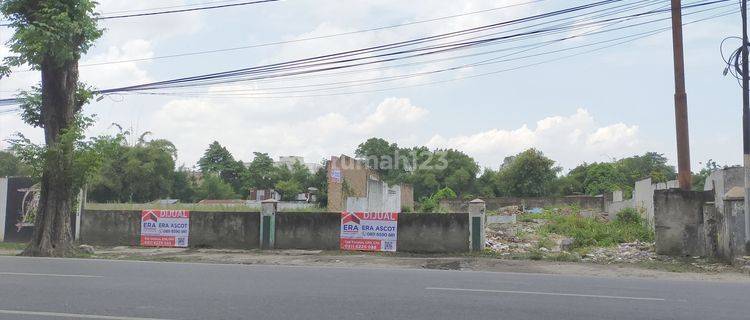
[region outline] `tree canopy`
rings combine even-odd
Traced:
[[[0,151],[0,177],[11,176],[19,176],[26,175],[30,174],[29,168],[24,164],[22,160],[15,155],[12,151]]]
[[[244,164],[240,161],[236,160],[226,147],[222,146],[218,141],[213,141],[198,162],[198,166],[203,174],[217,174],[222,180],[230,185],[236,194],[242,194],[246,193],[242,180],[245,169]]]

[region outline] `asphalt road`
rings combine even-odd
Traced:
[[[300,319],[574,319],[750,319],[750,284],[696,281],[608,278],[551,275],[459,271],[232,265],[8,257],[0,257],[0,319]]]

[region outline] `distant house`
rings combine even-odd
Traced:
[[[281,195],[273,189],[262,189],[252,188],[250,190],[248,200],[254,202],[258,202],[271,199],[277,200],[281,200]]]
[[[280,156],[278,161],[274,162],[274,165],[278,167],[285,166],[290,169],[295,163],[299,163],[305,165],[311,173],[315,173],[323,167],[320,163],[305,163],[303,157],[299,156]]]

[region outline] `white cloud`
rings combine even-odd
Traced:
[[[404,124],[416,122],[424,117],[428,114],[428,110],[412,105],[410,100],[405,98],[388,98],[378,105],[374,113],[368,116],[361,125],[362,128],[367,131],[373,131],[383,126],[396,126]]]
[[[310,161],[316,161],[337,154],[344,153],[351,154],[358,144],[368,138],[375,136],[382,137],[396,141],[407,141],[411,134],[408,126],[416,125],[429,114],[426,109],[413,105],[409,99],[401,98],[387,98],[375,107],[366,108],[372,111],[362,115],[352,112],[343,113],[339,111],[334,111],[319,113],[312,112],[306,113],[307,109],[298,104],[293,108],[269,109],[264,100],[247,100],[242,103],[233,102],[221,103],[199,99],[186,99],[170,101],[156,113],[151,126],[155,136],[169,139],[175,143],[180,153],[180,162],[191,164],[196,162],[208,144],[215,140],[226,146],[238,159],[251,160],[253,151],[268,152],[273,156],[288,155],[303,155]],[[258,117],[255,111],[265,109],[268,115]]]
[[[453,148],[462,150],[474,157],[484,166],[497,167],[505,156],[512,155],[531,147],[538,148],[567,169],[578,164],[582,161],[603,161],[608,160],[612,157],[623,157],[639,151],[641,146],[638,137],[638,126],[620,123],[604,126],[598,126],[592,115],[584,109],[578,109],[575,113],[569,116],[558,116],[548,117],[538,121],[533,129],[525,124],[514,130],[500,129],[496,128],[473,134],[460,135],[448,138],[438,135],[433,136],[428,142],[428,146],[439,148]]]
[[[586,143],[590,146],[597,146],[611,144],[618,144],[630,147],[635,146],[638,142],[636,138],[638,131],[638,126],[628,126],[622,123],[618,123],[610,126],[600,128],[588,136]]]
[[[144,82],[151,81],[147,71],[141,67],[141,63],[133,62],[125,62],[127,63],[106,64],[88,68],[85,67],[81,68],[81,79],[88,83],[94,84],[99,88],[106,88]],[[143,39],[134,39],[126,42],[120,46],[109,46],[105,52],[86,58],[81,64],[94,64],[112,61],[117,61],[147,58],[151,58],[154,54],[151,46],[151,42]]]

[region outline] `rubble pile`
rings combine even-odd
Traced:
[[[538,229],[544,224],[544,220],[536,219],[530,222],[521,222],[489,225],[486,231],[486,247],[490,248],[494,251],[502,254],[525,253],[536,247],[540,238],[537,234]]]
[[[750,256],[738,258],[733,267],[713,260],[699,257],[672,257],[655,254],[655,243],[638,241],[620,244],[610,247],[600,247],[586,248],[579,251],[573,249],[575,239],[561,235],[539,231],[549,222],[545,219],[530,219],[526,218],[507,223],[496,223],[488,224],[486,228],[486,247],[499,255],[511,257],[518,255],[533,254],[533,257],[549,258],[557,261],[562,256],[575,257],[568,261],[578,261],[602,264],[633,264],[653,262],[660,266],[673,266],[674,270],[700,270],[705,272],[714,273],[722,272],[731,268],[736,271],[738,267],[750,275]],[[563,215],[580,214],[569,208],[553,209],[555,214]],[[600,213],[594,213],[589,216],[601,221],[606,221],[608,217]],[[515,208],[505,208],[504,212],[511,213]]]
[[[740,258],[736,258],[735,263],[736,265],[740,267],[743,272],[748,274],[749,276],[750,274],[750,256],[745,256]]]
[[[504,207],[501,207],[495,212],[499,215],[518,215],[523,214],[523,212],[520,206],[508,206]]]

